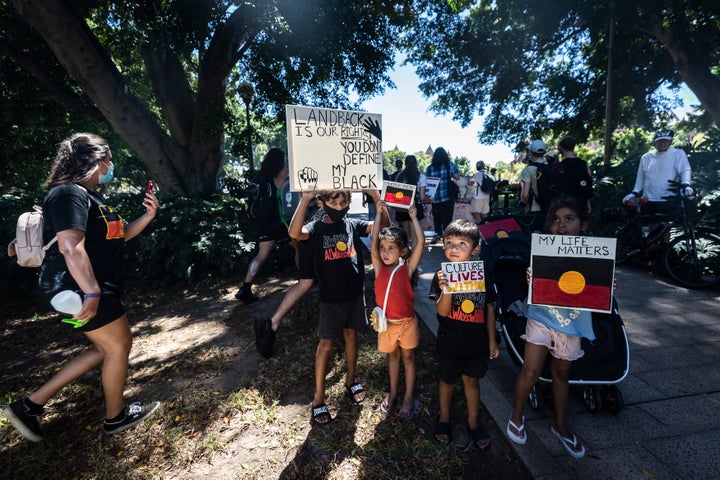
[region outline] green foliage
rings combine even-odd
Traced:
[[[255,246],[253,228],[246,213],[244,187],[242,183],[230,180],[232,186],[222,193],[213,193],[204,198],[175,196],[161,199],[161,205],[157,216],[144,232],[127,244],[127,272],[130,279],[152,285],[167,285],[179,282],[190,283],[201,281],[209,282],[239,274],[239,267]],[[112,201],[129,221],[142,213],[139,206],[138,194],[118,194]]]
[[[421,28],[412,30],[405,39],[409,63],[416,66],[422,93],[433,100],[432,111],[442,114],[452,113],[455,120],[466,126],[477,115],[486,115],[480,139],[485,143],[501,142],[512,145],[537,135],[545,137],[573,134],[581,141],[601,136],[607,101],[612,108],[612,126],[640,125],[647,128],[669,121],[669,111],[678,104],[677,88],[683,80],[692,85],[703,84],[697,91],[717,92],[718,71],[703,67],[717,65],[720,52],[716,47],[720,34],[720,24],[713,1],[701,0],[688,7],[685,2],[646,2],[639,0],[611,2],[551,0],[538,5],[534,0],[462,2],[440,2],[428,0],[423,3],[426,13]],[[614,21],[613,90],[610,99],[606,96],[609,41],[608,31],[611,17]],[[698,68],[678,72],[672,58],[682,58]],[[699,81],[690,83],[681,73]]]

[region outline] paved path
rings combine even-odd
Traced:
[[[529,437],[526,446],[518,446],[504,438],[494,441],[505,441],[513,445],[536,479],[663,479],[720,478],[720,368],[720,294],[716,291],[693,291],[674,286],[643,271],[620,267],[617,273],[619,287],[616,296],[630,343],[630,373],[619,386],[626,406],[617,416],[604,411],[592,415],[586,410],[577,389],[572,388],[567,420],[571,428],[585,441],[589,451],[585,458],[577,460],[569,456],[549,430],[553,413],[546,407],[535,413],[527,406],[525,414]],[[503,432],[510,414],[514,385],[518,371],[502,341],[500,358],[492,362],[488,374],[481,382],[481,400]],[[421,265],[423,273],[416,291],[416,311],[434,333],[437,327],[434,305],[427,297],[432,276],[444,259],[442,248],[428,246]]]

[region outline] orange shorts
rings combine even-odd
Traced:
[[[386,331],[378,334],[378,350],[384,353],[391,353],[395,351],[398,346],[403,349],[415,349],[419,344],[419,328],[416,316],[403,319],[399,321],[388,320],[388,326]]]

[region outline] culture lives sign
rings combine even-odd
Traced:
[[[441,263],[441,269],[448,282],[446,286],[443,291],[450,294],[472,292],[486,292],[486,287],[484,265],[484,261],[470,261],[466,262],[445,262]]]
[[[592,311],[611,312],[615,263],[616,239],[612,238],[579,236],[549,235],[533,233],[531,243],[531,279],[528,303],[537,305],[554,306]]]
[[[290,174],[290,187],[293,192],[304,191],[346,189],[357,191],[364,189],[382,190],[383,176],[381,134],[382,128],[381,115],[365,112],[318,108],[304,106],[286,105],[289,168]]]
[[[389,206],[404,209],[408,209],[413,204],[416,191],[416,186],[409,184],[388,181],[384,181],[380,197]]]

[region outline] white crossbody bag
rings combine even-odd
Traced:
[[[389,279],[384,298],[383,307],[376,306],[370,314],[370,322],[372,327],[376,332],[381,333],[387,330],[387,319],[385,312],[390,289],[395,273],[403,265],[400,262],[392,271]]]

